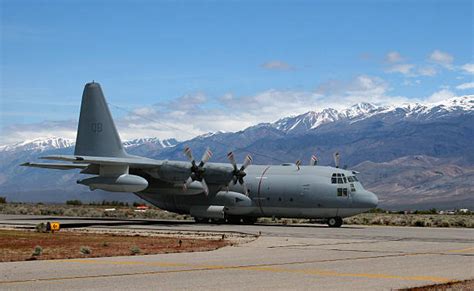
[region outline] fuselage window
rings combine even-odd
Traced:
[[[346,188],[337,188],[337,196],[342,197],[347,197],[348,195],[348,189]]]
[[[351,187],[351,192],[356,192],[356,190],[354,184],[351,183],[350,185]]]

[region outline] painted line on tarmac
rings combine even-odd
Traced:
[[[160,274],[206,271],[215,270],[257,271],[261,272],[282,273],[288,273],[328,277],[345,277],[358,278],[381,279],[394,279],[410,281],[423,281],[439,283],[443,283],[452,281],[452,279],[444,277],[428,276],[409,276],[374,273],[344,273],[331,270],[317,269],[295,269],[280,267],[282,265],[291,265],[313,263],[311,262],[294,262],[279,264],[245,265],[238,266],[232,265],[228,266],[224,265],[206,265],[179,263],[161,262],[125,261],[109,261],[93,259],[71,259],[69,260],[64,260],[48,261],[54,263],[62,262],[71,263],[109,265],[130,265],[175,268],[185,268],[183,269],[161,270],[140,272],[96,275],[72,276],[49,278],[42,278],[23,280],[0,281],[0,285],[6,284],[25,283],[47,281],[49,282],[71,280],[129,276],[159,275]],[[337,261],[343,259],[336,259],[334,260],[327,260],[321,261]]]

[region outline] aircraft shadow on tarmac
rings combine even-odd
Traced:
[[[217,225],[233,226],[238,224],[208,223],[196,223],[191,220],[161,220],[129,219],[93,217],[65,217],[48,216],[44,217],[35,217],[15,218],[14,220],[19,221],[23,220],[28,221],[39,221],[37,222],[56,221],[60,222],[62,228],[71,228],[97,226],[118,226],[139,225],[143,226],[150,225],[174,226],[183,225],[200,225],[204,226]],[[261,226],[301,228],[323,228],[328,229],[327,225],[319,224],[284,224],[262,223],[257,223],[253,226]],[[333,228],[336,229],[364,229],[364,226],[345,225],[341,228]],[[249,227],[253,225],[245,225]]]

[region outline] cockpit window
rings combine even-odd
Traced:
[[[344,174],[340,173],[333,173],[331,179],[331,183],[334,184],[343,184],[348,183],[348,178],[346,178]]]
[[[348,181],[350,182],[354,182],[354,180],[352,176],[348,176],[350,177],[347,177]]]

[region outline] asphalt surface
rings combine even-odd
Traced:
[[[338,289],[381,290],[425,285],[474,278],[474,230],[462,228],[427,228],[360,226],[344,226],[340,228],[330,228],[320,225],[294,225],[290,226],[276,225],[208,225],[174,221],[139,221],[37,217],[0,215],[0,225],[14,225],[18,227],[30,227],[42,221],[60,221],[63,226],[86,227],[191,231],[240,232],[252,234],[262,234],[259,238],[249,243],[227,247],[211,252],[203,252],[122,257],[0,263],[0,289],[14,290],[19,289],[61,290],[68,289],[172,289],[280,289],[306,289],[331,290]]]

